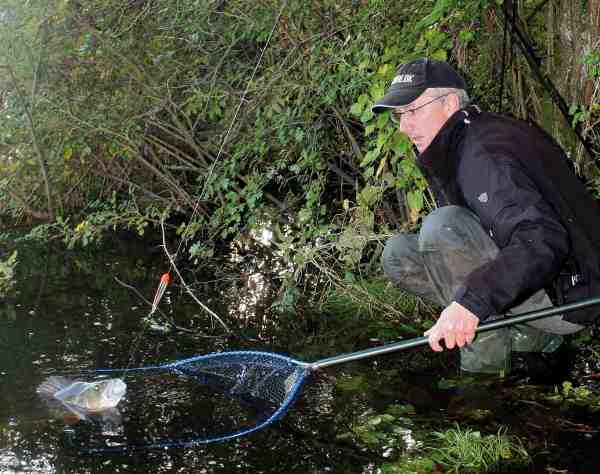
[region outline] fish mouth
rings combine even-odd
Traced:
[[[126,392],[126,385],[123,381],[119,380],[113,384],[110,390],[110,394],[111,396],[121,398]]]

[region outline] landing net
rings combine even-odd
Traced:
[[[100,369],[93,372],[99,375],[119,373],[126,373],[127,392],[126,399],[119,405],[121,426],[107,428],[102,425],[103,420],[97,420],[98,427],[79,434],[69,443],[82,452],[89,453],[175,447],[185,447],[227,440],[245,435],[268,426],[283,416],[296,397],[310,370],[308,364],[276,354],[250,351],[236,351],[199,356],[160,366],[144,367],[125,369]]]

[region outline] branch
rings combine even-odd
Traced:
[[[336,117],[342,126],[347,137],[350,143],[354,153],[360,164],[363,159],[363,155],[361,150],[359,146],[347,125],[343,117],[339,111],[336,107],[332,106],[332,109]]]
[[[196,302],[202,308],[220,323],[228,334],[232,332],[229,328],[216,313],[215,313],[198,299],[192,291],[184,279],[175,263],[174,258],[169,251],[166,242],[166,238],[165,234],[164,223],[162,219],[161,221],[162,240],[163,244],[162,245],[166,255],[170,262],[171,266],[179,278],[187,292]]]
[[[31,109],[28,105],[19,87],[14,70],[10,64],[8,64],[7,68],[17,95],[21,103],[26,116],[29,130],[33,144],[36,156],[38,160],[46,193],[48,213],[50,220],[54,220],[54,213],[51,195],[51,188],[49,178],[49,174],[47,169],[46,160],[38,141]]]
[[[6,188],[5,191],[10,195],[12,199],[18,202],[22,208],[23,212],[27,215],[35,219],[50,221],[51,217],[49,213],[41,212],[33,210],[27,203],[26,200],[14,191],[9,188]]]
[[[573,121],[573,117],[564,99],[548,76],[541,70],[541,61],[536,55],[532,46],[532,42],[525,32],[521,29],[517,23],[517,18],[512,16],[504,7],[498,7],[508,22],[511,28],[511,34],[518,41],[516,41],[532,71],[539,81],[550,95],[552,99],[566,120],[570,125]],[[573,129],[576,135],[591,159],[600,165],[600,152],[596,148],[589,138],[584,136],[582,132],[580,123],[576,123]]]

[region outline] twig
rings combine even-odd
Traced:
[[[118,183],[120,183],[136,189],[142,193],[147,195],[155,200],[160,201],[168,205],[173,199],[168,199],[158,195],[152,192],[133,182],[126,179],[120,178],[111,174],[107,171],[99,172],[92,168],[92,173],[97,176],[109,179]]]
[[[530,400],[516,400],[520,403],[528,404],[533,406],[547,410],[551,409],[550,408],[538,402]]]
[[[582,432],[587,433],[595,433],[599,431],[588,425],[580,423],[575,423],[563,418],[559,418],[557,421],[570,431]]]
[[[163,244],[162,245],[166,255],[173,269],[179,278],[187,292],[194,300],[201,307],[221,324],[228,334],[232,332],[226,324],[222,320],[218,315],[200,301],[191,290],[181,274],[179,270],[174,261],[173,257],[169,251],[166,242],[165,230],[164,225],[164,221],[161,219],[160,225],[161,223],[162,240]]]
[[[356,140],[345,121],[344,118],[338,109],[333,105],[331,108],[342,127],[351,146],[354,153],[356,157],[360,164],[364,158],[361,150]]]

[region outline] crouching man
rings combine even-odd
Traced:
[[[600,309],[594,307],[559,316],[553,316],[523,325],[475,334],[478,324],[502,314],[529,311],[600,295],[600,207],[574,173],[561,148],[540,128],[519,120],[483,111],[469,102],[464,79],[447,63],[420,58],[400,66],[387,94],[373,105],[374,113],[390,111],[401,132],[407,135],[418,151],[418,162],[439,207],[424,219],[419,234],[400,234],[387,241],[383,257],[384,272],[396,285],[439,303],[445,308],[435,324],[425,333],[433,350],[452,349],[459,346],[461,353],[461,369],[468,372],[492,373],[509,372],[512,352],[525,354],[552,352],[561,344],[563,335],[579,331],[599,317]]]

